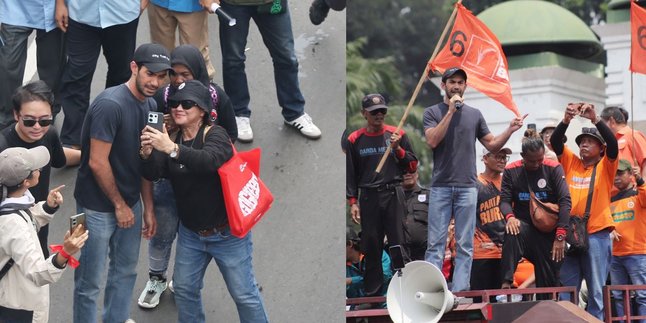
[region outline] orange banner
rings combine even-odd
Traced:
[[[631,35],[632,39],[631,44],[631,58],[630,71],[637,73],[641,73],[646,74],[646,9],[641,7],[634,2],[631,2]]]
[[[430,69],[442,73],[448,68],[458,66],[466,71],[468,76],[468,85],[499,102],[513,112],[517,116],[521,116],[512,97],[507,65],[507,61],[497,37],[478,19],[465,7],[461,3],[457,3],[458,12],[448,40],[445,46],[430,64]]]

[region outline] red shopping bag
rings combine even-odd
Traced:
[[[271,193],[259,177],[260,161],[261,152],[260,148],[256,148],[249,151],[239,152],[233,147],[234,154],[232,158],[221,166],[218,171],[221,180],[230,229],[233,235],[240,238],[244,237],[269,209],[273,201],[273,197]]]

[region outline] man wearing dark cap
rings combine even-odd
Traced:
[[[163,83],[168,72],[171,68],[168,50],[157,44],[143,44],[135,51],[133,60],[130,64],[131,77],[126,83],[106,89],[94,101],[88,110],[81,135],[82,156],[74,193],[78,211],[85,213],[87,228],[91,233],[81,255],[81,265],[75,272],[74,307],[74,323],[95,322],[97,317],[97,299],[101,284],[100,280],[109,259],[110,263],[107,277],[102,318],[103,322],[125,322],[128,318],[135,278],[141,234],[148,239],[155,233],[156,225],[154,215],[149,209],[144,213],[142,226],[142,207],[139,199],[142,178],[139,154],[140,144],[140,133],[145,126],[148,112],[155,110],[156,104],[151,97]]]
[[[646,231],[646,187],[644,180],[641,176],[639,167],[632,165],[627,159],[620,159],[614,182],[618,192],[611,200],[611,209],[616,231],[621,234],[613,243],[612,261],[610,270],[611,284],[616,285],[646,285],[646,235],[642,234]],[[637,313],[631,310],[633,316],[638,315],[646,315],[646,290],[635,290],[635,297],[637,305]],[[625,312],[623,304],[624,300],[623,291],[613,291],[613,297],[618,316],[623,316]]]
[[[437,225],[429,226],[428,243],[425,259],[438,268],[442,268],[448,227],[451,217],[455,217],[455,231],[457,248],[452,291],[469,290],[469,285],[473,251],[473,242],[477,196],[477,188],[475,140],[477,139],[488,151],[498,152],[513,133],[522,127],[524,118],[515,117],[505,131],[497,136],[492,135],[480,111],[463,103],[463,96],[467,86],[467,75],[465,71],[457,67],[446,69],[442,77],[441,88],[446,93],[443,101],[424,110],[424,131],[426,140],[433,152],[433,174],[430,191],[429,222]]]
[[[366,270],[364,278],[364,288],[367,296],[378,296],[388,287],[383,285],[383,273],[381,262],[384,234],[388,237],[388,244],[393,245],[403,244],[404,194],[401,185],[403,172],[409,172],[417,167],[417,159],[412,151],[408,138],[402,129],[399,133],[395,132],[396,128],[384,123],[388,108],[383,97],[379,94],[367,94],[362,101],[362,114],[367,122],[365,127],[351,133],[348,138],[348,149],[346,153],[346,193],[353,221],[361,224],[362,234],[362,250],[366,258]],[[389,144],[392,149],[380,173],[374,172]]]
[[[596,113],[593,105],[585,103],[568,104],[563,118],[554,131],[551,138],[551,143],[564,170],[572,201],[571,217],[583,217],[586,209],[590,209],[587,224],[587,229],[589,236],[589,248],[587,252],[577,254],[567,253],[560,270],[560,279],[563,286],[576,286],[579,290],[582,279],[586,280],[589,293],[587,312],[601,320],[604,318],[602,290],[610,269],[612,245],[610,235],[615,226],[612,218],[610,204],[612,188],[617,168],[618,144],[611,130]],[[576,115],[590,120],[597,128],[583,128],[582,133],[574,139],[579,147],[579,156],[575,155],[570,149],[563,144],[563,138],[570,122]],[[592,195],[591,204],[587,208],[588,194]],[[567,299],[570,295],[563,295],[562,299]],[[594,183],[590,184],[594,176]]]

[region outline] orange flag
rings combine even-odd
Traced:
[[[458,66],[465,70],[468,76],[468,85],[499,102],[512,111],[516,116],[520,116],[518,109],[512,98],[507,66],[507,61],[497,37],[478,19],[465,7],[461,3],[457,3],[458,12],[447,43],[433,61],[429,63],[430,70],[442,73],[448,68]]]
[[[638,5],[634,2],[631,2],[631,35],[632,39],[631,44],[631,58],[630,71],[637,73],[641,73],[646,74],[646,10]]]

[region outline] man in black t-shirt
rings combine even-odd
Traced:
[[[384,234],[388,237],[389,245],[403,244],[403,223],[405,206],[404,195],[401,185],[402,173],[416,168],[417,159],[413,153],[407,136],[402,129],[399,133],[395,132],[396,128],[383,122],[388,108],[383,97],[379,94],[369,94],[363,98],[361,112],[367,122],[365,127],[351,133],[348,138],[348,149],[346,153],[346,193],[353,221],[361,224],[362,238],[362,250],[366,260],[366,271],[364,281],[364,288],[367,296],[374,296],[382,294],[383,274],[381,262]],[[392,150],[379,174],[374,171],[389,144]]]
[[[12,98],[13,112],[16,123],[0,131],[0,151],[13,147],[21,147],[29,149],[39,146],[45,146],[48,150],[51,157],[49,163],[41,169],[39,181],[37,185],[29,189],[36,202],[46,200],[49,192],[50,175],[51,167],[60,168],[66,166],[66,157],[62,146],[55,129],[51,126],[53,122],[52,106],[54,102],[54,97],[50,88],[42,81],[36,81],[21,87],[16,91]],[[40,228],[38,235],[42,250],[45,258],[50,257],[47,245],[48,229],[48,223]]]

